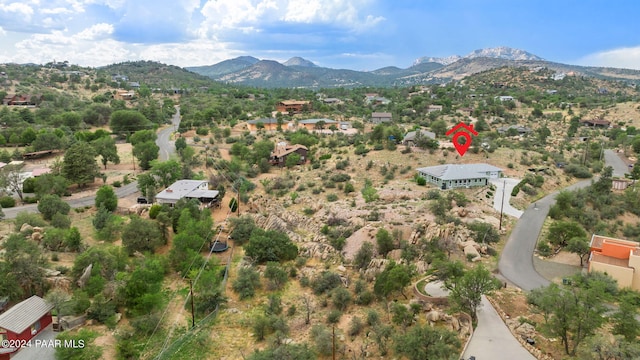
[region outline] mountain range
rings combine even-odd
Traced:
[[[476,50],[464,56],[456,55],[442,58],[432,57],[423,57],[416,59],[410,67],[405,69],[391,66],[371,71],[359,71],[321,67],[308,60],[298,57],[294,57],[282,63],[272,60],[263,60],[248,56],[239,57],[208,66],[189,67],[185,69],[225,83],[267,88],[292,87],[307,88],[355,87],[370,86],[379,87],[406,86],[449,82],[453,80],[459,80],[469,75],[499,67],[528,67],[533,68],[544,67],[560,73],[572,72],[578,75],[640,83],[640,71],[623,69],[570,65],[551,62],[523,50],[506,47],[498,47]]]

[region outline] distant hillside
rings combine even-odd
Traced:
[[[190,70],[218,81],[234,84],[268,88],[297,87],[308,88],[355,87],[369,86],[384,87],[422,85],[448,82],[462,79],[470,75],[496,68],[510,67],[546,68],[559,73],[572,73],[576,75],[593,77],[603,79],[640,83],[640,71],[623,69],[577,66],[550,62],[523,50],[503,47],[476,50],[463,57],[455,56],[444,58],[423,57],[416,60],[412,66],[406,69],[390,66],[367,72],[342,69],[334,69],[317,66],[312,62],[299,57],[292,58],[283,64],[266,60],[260,61],[252,57],[244,57],[228,60],[209,66],[186,68]]]
[[[231,73],[242,70],[255,64],[261,60],[250,56],[242,56],[236,58],[223,61],[214,65],[201,66],[193,67],[186,67],[187,70],[206,76],[213,78]]]
[[[210,78],[177,66],[169,65],[151,61],[137,61],[133,62],[125,62],[101,67],[97,69],[98,73],[109,77],[115,74],[127,76],[129,81],[138,82],[146,85],[151,88],[163,88],[167,89],[174,88],[182,88],[213,87],[220,86]]]
[[[317,65],[310,61],[300,57],[293,57],[283,63],[283,65],[288,66],[292,66],[311,67],[317,67]]]

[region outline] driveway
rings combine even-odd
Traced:
[[[520,181],[520,179],[506,178],[499,179],[491,179],[490,181],[496,188],[494,198],[493,206],[499,213],[502,209],[503,213],[514,217],[519,219],[522,215],[524,211],[514,208],[510,203],[511,193],[513,189]],[[504,196],[504,203],[503,200],[503,194]]]
[[[537,359],[532,355],[518,342],[503,321],[486,297],[482,295],[482,300],[481,305],[477,312],[478,320],[478,324],[468,345],[463,355],[465,360],[474,355],[478,360],[487,359],[507,359],[530,360]]]
[[[172,120],[173,127],[172,125],[158,132],[158,137],[155,143],[160,147],[159,155],[159,159],[163,161],[168,160],[171,155],[175,153],[175,142],[170,140],[170,135],[174,130],[178,128],[180,121],[180,110],[179,106],[175,106],[177,111]],[[38,212],[36,203],[22,206],[2,209],[5,215],[5,219],[10,219],[15,218],[18,213],[23,212],[36,213]],[[115,188],[114,191],[117,197],[120,198],[126,197],[138,192],[136,180],[119,188]],[[67,203],[73,208],[78,208],[88,206],[93,206],[95,203],[95,195],[85,197],[67,200]]]
[[[57,335],[57,333],[53,331],[52,325],[49,326],[32,339],[32,347],[28,348],[24,348],[19,351],[13,356],[12,355],[11,360],[31,360],[35,359],[40,360],[55,360],[55,347],[46,345],[51,344],[49,340],[54,340]]]
[[[613,167],[613,177],[624,177],[624,174],[629,172],[630,169],[627,164],[620,157],[615,151],[609,149],[604,151],[604,156],[606,164]]]

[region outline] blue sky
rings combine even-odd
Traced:
[[[386,66],[409,67],[415,59],[425,56],[465,55],[476,49],[503,46],[525,50],[548,60],[563,63],[640,69],[640,3],[634,0],[599,1],[591,0],[530,1],[476,0],[132,0],[0,0],[0,62],[41,63],[66,60],[84,66],[98,66],[129,60],[152,60],[180,66],[210,65],[226,59],[244,55],[282,61],[294,56],[301,56],[321,66],[359,70],[372,70]]]

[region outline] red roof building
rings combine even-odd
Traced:
[[[52,317],[50,312],[53,306],[40,297],[35,295],[15,305],[5,312],[0,315],[0,340],[8,340],[12,343],[15,341],[28,341],[34,337],[52,323]],[[10,354],[17,352],[20,349],[15,347],[6,348],[0,348],[0,360],[9,359]]]

